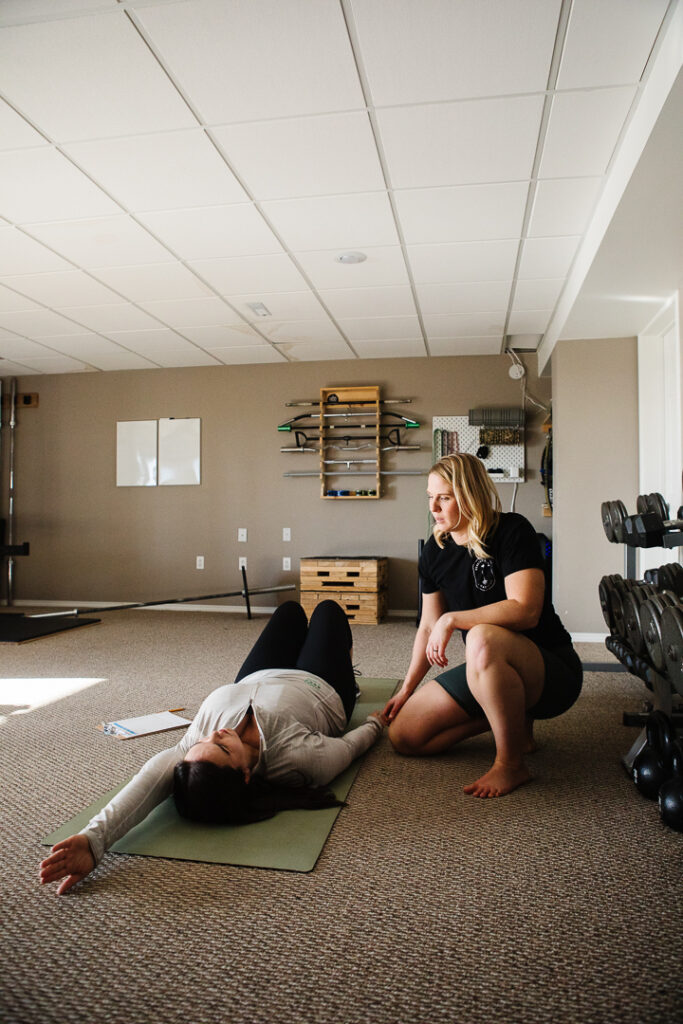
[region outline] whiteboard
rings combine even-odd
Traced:
[[[137,486],[157,486],[157,420],[117,422],[117,440],[116,483],[117,487]]]
[[[200,418],[168,418],[159,420],[158,448],[159,452],[159,461],[158,482],[160,486],[176,485],[198,485],[200,481]]]

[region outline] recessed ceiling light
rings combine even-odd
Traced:
[[[252,303],[245,303],[258,317],[267,317],[272,315],[269,309],[261,302],[256,302]]]
[[[349,251],[341,254],[335,257],[336,261],[343,264],[356,264],[364,262],[367,258],[366,254],[356,251]]]

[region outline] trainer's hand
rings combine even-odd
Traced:
[[[384,710],[378,710],[370,713],[370,717],[375,718],[380,724],[383,730],[388,724],[388,719],[385,714]]]
[[[95,862],[86,836],[78,834],[57,843],[53,846],[50,854],[40,863],[40,883],[43,885],[64,878],[57,890],[57,895],[61,895],[89,874],[95,868]]]
[[[402,690],[389,699],[383,710],[383,714],[389,722],[393,721],[402,707],[410,697],[409,693]]]
[[[448,659],[446,656],[446,648],[454,629],[450,622],[450,617],[446,614],[441,616],[437,621],[432,630],[429,637],[425,653],[427,659],[432,666],[446,667],[448,664]]]

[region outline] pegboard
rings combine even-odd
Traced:
[[[435,461],[442,455],[454,453],[468,453],[475,454],[480,445],[480,426],[470,426],[468,416],[439,416],[432,419],[433,454]],[[496,483],[519,483],[525,480],[525,454],[524,443],[509,445],[489,445],[489,455],[483,462],[491,479]],[[523,439],[523,429],[521,435]]]

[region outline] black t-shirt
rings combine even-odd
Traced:
[[[456,544],[448,534],[444,539],[444,548],[440,550],[433,536],[426,543],[419,562],[419,569],[423,592],[428,594],[440,591],[444,596],[448,611],[457,611],[486,606],[506,599],[505,577],[523,569],[544,569],[544,560],[535,531],[527,519],[516,513],[501,513],[498,525],[487,538],[484,546],[489,558],[481,559],[470,553],[467,547]],[[571,639],[553,607],[551,597],[546,586],[542,612],[538,623],[534,628],[521,632],[539,645],[550,649],[571,643]],[[463,639],[467,631],[462,631]]]

